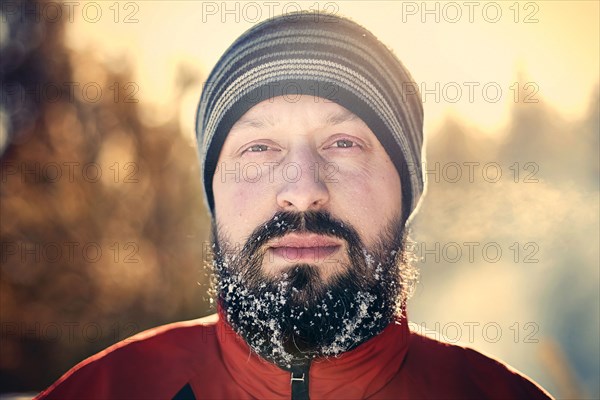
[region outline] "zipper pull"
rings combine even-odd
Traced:
[[[290,382],[291,388],[291,400],[309,400],[309,371],[310,361],[306,365],[293,365],[290,370],[291,372]]]

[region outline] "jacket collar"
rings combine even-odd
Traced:
[[[309,390],[310,398],[339,398],[354,399],[369,397],[385,386],[399,370],[408,349],[410,333],[405,312],[403,312],[378,335],[355,348],[335,358],[317,359],[311,362],[309,373]],[[265,360],[252,351],[242,337],[236,334],[219,309],[219,320],[217,324],[217,336],[225,366],[235,382],[255,398],[291,398],[291,373]]]

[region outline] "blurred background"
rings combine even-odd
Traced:
[[[412,244],[422,274],[408,310],[413,329],[426,328],[452,342],[461,342],[506,361],[540,383],[557,398],[600,398],[599,158],[599,3],[594,1],[436,2],[264,2],[128,1],[66,2],[1,0],[0,19],[0,202],[0,393],[34,393],[46,387],[77,362],[132,334],[164,323],[200,317],[213,312],[208,294],[209,217],[205,211],[194,139],[195,110],[208,72],[233,40],[252,25],[271,16],[301,10],[328,11],[348,16],[367,27],[397,54],[410,71],[422,94],[426,117],[428,192],[413,226]]]

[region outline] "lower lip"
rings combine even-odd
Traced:
[[[314,262],[319,261],[323,261],[336,252],[340,248],[339,244],[334,246],[320,247],[283,247],[271,248],[272,252],[277,256],[282,258],[290,262],[310,261]]]

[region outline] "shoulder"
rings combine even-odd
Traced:
[[[549,394],[525,375],[502,361],[464,345],[452,344],[438,340],[429,333],[412,331],[410,335],[410,345],[406,356],[405,365],[411,376],[411,381],[418,381],[433,388],[441,393],[456,393],[458,397],[495,398],[502,399],[547,399],[551,398]]]
[[[40,394],[38,398],[121,398],[157,398],[172,397],[190,378],[198,363],[204,363],[211,359],[218,359],[218,347],[216,339],[216,329],[217,315],[204,318],[168,324],[142,332],[111,346],[103,351],[84,360],[71,369],[45,391]]]

